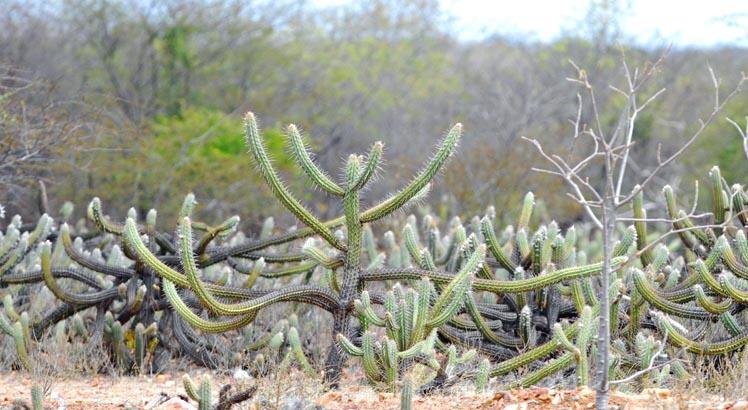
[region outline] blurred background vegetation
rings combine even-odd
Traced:
[[[587,70],[597,90],[602,119],[613,125],[625,101],[607,85],[623,87],[622,54],[633,68],[667,55],[662,71],[647,87],[666,90],[638,121],[632,179],[641,179],[653,166],[659,148],[665,156],[711,111],[714,102],[708,62],[728,91],[748,65],[748,50],[738,47],[672,48],[633,46],[617,33],[615,1],[592,1],[574,29],[550,43],[496,35],[476,40],[460,39],[451,27],[450,13],[434,0],[378,0],[327,7],[296,1],[168,0],[159,1],[69,0],[50,2],[37,0],[0,0],[0,192],[0,200],[11,214],[37,215],[38,180],[46,182],[51,212],[68,200],[76,203],[80,214],[92,196],[99,196],[113,215],[122,216],[131,205],[143,212],[154,207],[170,225],[186,192],[194,191],[201,203],[200,211],[216,221],[231,214],[243,215],[246,229],[271,214],[292,224],[291,218],[278,209],[245,153],[241,116],[249,109],[257,113],[274,155],[291,186],[323,217],[336,214],[321,193],[308,190],[286,160],[283,127],[293,121],[311,139],[319,164],[338,176],[343,156],[351,152],[365,153],[374,139],[386,142],[387,174],[368,195],[372,201],[397,188],[429,154],[426,149],[455,122],[464,122],[465,137],[461,148],[433,190],[430,203],[443,216],[476,213],[493,203],[499,217],[512,215],[525,191],[537,191],[554,217],[566,223],[584,217],[555,179],[529,170],[541,161],[532,147],[519,138],[525,134],[551,145],[568,141],[569,119],[577,116],[576,87],[565,79],[576,74],[570,61]],[[736,97],[683,160],[668,168],[662,179],[686,190],[714,164],[720,165],[727,181],[744,182],[748,163],[742,160],[741,139],[724,117],[742,121],[748,112],[748,98]],[[591,112],[583,111],[583,122],[591,120]]]

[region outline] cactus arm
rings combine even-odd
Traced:
[[[344,190],[327,176],[312,160],[301,135],[296,126],[292,124],[288,126],[287,133],[290,144],[292,154],[301,168],[312,182],[325,191],[331,194],[339,196],[343,196]]]
[[[211,381],[210,377],[206,373],[202,378],[200,386],[198,391],[199,397],[198,404],[199,402],[199,410],[212,410],[212,406],[211,404],[212,400],[211,393]]]
[[[412,383],[410,379],[406,379],[403,383],[400,399],[400,410],[412,410],[412,404],[413,388]]]
[[[725,274],[720,274],[718,280],[721,288],[728,297],[737,302],[743,304],[748,304],[748,291],[745,291],[738,288],[730,282]]]
[[[6,260],[16,248],[18,244],[20,237],[20,233],[16,227],[11,225],[7,228],[5,236],[0,240],[0,262],[4,263]]]
[[[748,264],[748,239],[746,239],[746,233],[742,230],[738,230],[735,236],[735,241],[738,252],[743,263]]]
[[[641,270],[633,269],[632,275],[635,287],[641,296],[651,305],[664,312],[676,315],[680,317],[703,320],[710,319],[713,314],[701,308],[691,307],[676,303],[660,297],[652,287]]]
[[[386,339],[383,344],[382,349],[382,359],[384,366],[385,379],[388,385],[392,386],[396,381],[399,369],[399,362],[397,354],[397,347],[395,342],[391,339]]]
[[[45,213],[41,216],[36,225],[34,229],[29,235],[27,239],[28,247],[28,251],[32,250],[39,244],[41,240],[46,239],[51,229],[52,225],[53,219]]]
[[[720,315],[720,320],[725,328],[731,336],[737,336],[745,332],[744,328],[740,324],[734,316],[729,312],[725,312]]]
[[[272,165],[267,153],[259,132],[254,114],[250,112],[245,117],[245,129],[246,143],[255,160],[262,175],[268,185],[278,200],[293,214],[303,223],[319,235],[332,246],[343,251],[346,247],[334,236],[328,227],[320,221],[295,198],[281,181]]]
[[[362,345],[361,349],[362,353],[362,360],[365,376],[371,381],[375,382],[381,380],[382,375],[379,367],[377,364],[377,360],[374,348],[374,335],[370,332],[365,332],[361,340]]]
[[[696,297],[696,300],[699,306],[700,306],[710,313],[718,315],[728,311],[733,305],[733,299],[726,299],[721,302],[715,302],[709,299],[701,286],[697,284],[693,286],[693,291]]]
[[[455,286],[451,292],[451,296],[447,300],[446,305],[442,305],[438,308],[435,306],[431,311],[431,316],[426,322],[425,326],[427,331],[441,326],[447,322],[456,315],[463,305],[466,292],[469,290],[469,277],[465,277],[458,282],[455,282]]]
[[[635,220],[634,225],[637,234],[636,238],[637,248],[641,253],[640,257],[642,265],[645,266],[649,265],[652,261],[652,254],[651,249],[647,248],[647,227],[645,222],[647,215],[643,205],[643,192],[640,186],[636,185],[633,190],[638,193],[633,197],[632,206],[633,216]]]
[[[319,289],[310,287],[298,286],[289,287],[272,291],[260,297],[251,300],[229,304],[221,302],[214,297],[210,291],[210,287],[206,287],[197,276],[197,269],[192,251],[191,225],[188,217],[184,217],[180,226],[180,247],[183,266],[187,275],[189,287],[209,310],[219,314],[232,316],[249,314],[271,304],[283,301],[298,300],[305,300],[323,306],[327,309],[335,309],[339,304],[332,295]],[[326,302],[320,299],[327,299]]]
[[[368,322],[375,326],[381,327],[385,325],[385,321],[376,314],[373,309],[371,305],[368,291],[363,291],[361,295],[359,300],[354,301],[354,306],[358,314],[366,318]]]
[[[469,291],[465,299],[465,304],[468,312],[476,327],[484,337],[493,343],[506,347],[518,349],[522,347],[523,343],[521,339],[516,337],[507,335],[502,332],[496,332],[488,325],[483,317],[478,310],[476,303],[472,294],[473,293]]]
[[[189,279],[181,273],[174,270],[153,255],[141,239],[137,231],[136,225],[132,219],[128,219],[125,225],[123,237],[127,246],[131,248],[136,254],[138,259],[153,269],[161,277],[169,280],[180,287],[186,288],[190,287]],[[219,296],[233,298],[247,298],[256,293],[241,288],[237,288],[208,284],[203,286],[210,292]],[[325,294],[323,303],[317,305],[329,310],[331,305],[337,305],[337,300],[331,295]],[[319,293],[321,290],[314,288],[309,288],[312,293]],[[297,296],[303,295],[302,288],[298,288]],[[294,296],[285,295],[290,298],[285,300],[293,300]]]
[[[12,270],[24,257],[29,250],[28,239],[23,237],[19,240],[17,248],[12,249],[4,263],[0,267],[0,277],[4,276],[8,272]]]
[[[348,354],[355,357],[363,357],[363,350],[355,345],[348,339],[342,334],[338,334],[336,338],[339,344],[344,351]]]
[[[694,227],[692,222],[683,211],[679,211],[676,204],[672,187],[666,185],[662,191],[665,198],[668,215],[673,221],[672,223],[674,228],[680,232],[678,234],[685,246],[690,249],[695,249],[697,245],[692,239],[695,235],[701,243],[708,244],[708,240],[702,231],[698,229],[688,229]]]
[[[289,330],[288,335],[289,342],[291,346],[292,351],[296,358],[300,366],[303,371],[309,374],[313,373],[313,369],[302,349],[302,347],[298,332],[295,327],[292,326]]]
[[[583,293],[588,304],[593,305],[597,303],[597,297],[595,292],[593,288],[591,280],[587,277],[581,279],[580,282]]]
[[[96,292],[85,294],[76,294],[70,293],[62,289],[57,283],[52,273],[51,266],[51,251],[49,242],[45,242],[42,246],[41,253],[41,267],[42,277],[46,285],[53,294],[59,299],[67,303],[74,305],[91,305],[112,299],[118,295],[118,288],[111,288]]]
[[[528,228],[531,216],[534,208],[535,202],[534,194],[532,192],[528,192],[524,197],[522,206],[520,214],[518,220],[516,229],[519,233],[519,230]]]
[[[441,326],[440,322],[445,321],[454,316],[454,312],[450,312],[449,306],[456,310],[461,306],[464,301],[465,293],[469,289],[468,285],[470,281],[469,275],[476,271],[483,262],[485,255],[485,245],[481,244],[470,256],[459,272],[454,277],[443,290],[433,305],[431,311],[432,318],[427,322],[427,327],[436,327]],[[444,321],[444,314],[450,315]]]
[[[69,278],[75,280],[95,289],[100,290],[102,289],[102,283],[91,273],[74,268],[51,268],[52,273],[55,278]],[[43,281],[41,270],[33,272],[25,272],[6,275],[0,278],[0,286],[15,284],[34,283]]]
[[[525,228],[521,228],[523,229],[518,229],[516,237],[517,250],[519,257],[522,266],[526,266],[525,263],[526,259],[529,257],[531,250],[528,239],[528,234]]]
[[[740,221],[744,227],[748,225],[748,210],[746,210],[745,206],[748,205],[748,197],[743,190],[742,186],[738,184],[732,185],[732,195],[733,211]]]
[[[582,288],[582,280],[575,280],[571,282],[572,300],[578,313],[582,313],[581,312],[586,303],[583,289]]]
[[[142,323],[137,323],[135,330],[135,343],[134,358],[137,368],[141,373],[144,372],[144,363],[146,347],[145,346],[145,328]]]
[[[697,342],[690,339],[683,335],[670,323],[668,318],[664,314],[657,312],[655,321],[659,329],[666,335],[668,342],[679,348],[682,348],[689,352],[701,355],[720,355],[734,351],[744,346],[748,341],[748,331],[723,341],[709,343]]]
[[[578,360],[582,353],[566,336],[560,323],[555,323],[552,328],[552,336],[557,343],[563,348],[574,355],[575,359]]]
[[[421,250],[420,257],[421,263],[420,268],[433,271],[438,269],[433,259],[432,254],[429,250],[425,248]]]
[[[28,371],[32,371],[32,365],[28,353],[28,339],[25,338],[23,328],[21,322],[15,322],[12,328],[12,335],[14,342],[18,358],[23,367]]]
[[[722,253],[722,259],[730,270],[732,272],[738,277],[742,279],[748,279],[748,267],[740,262],[732,248],[727,244],[724,236],[722,236],[717,240],[726,242]]]
[[[600,272],[603,263],[598,263],[562,269],[542,275],[526,279],[505,281],[481,279],[474,279],[472,283],[472,289],[478,291],[486,291],[496,293],[521,293],[535,290],[565,281],[587,277]],[[410,268],[390,268],[363,272],[359,278],[364,281],[380,281],[385,280],[408,279],[414,280],[424,276],[429,277],[434,283],[441,284],[447,283],[454,278],[453,274]],[[617,269],[627,261],[628,257],[617,257],[612,260],[613,269]]]
[[[501,281],[478,279],[474,281],[473,288],[477,290],[482,290],[497,293],[515,293],[531,291],[546,287],[563,281],[576,279],[586,277],[599,272],[602,267],[602,263],[594,263],[596,264],[561,269],[538,276],[526,279],[511,281]],[[624,264],[629,259],[623,255],[622,257],[617,257],[612,260],[612,269],[616,269]]]
[[[256,311],[243,316],[223,321],[212,321],[204,319],[193,312],[184,302],[178,294],[175,284],[167,279],[163,279],[163,291],[175,311],[188,323],[192,326],[206,333],[222,333],[230,330],[242,328],[253,321],[256,316]]]
[[[264,278],[279,278],[296,274],[308,272],[320,265],[316,262],[307,262],[303,263],[270,271],[266,271],[260,270],[260,275]],[[333,265],[335,269],[338,265]]]
[[[698,260],[692,264],[694,268],[704,284],[713,292],[719,295],[724,297],[728,297],[728,293],[723,289],[719,282],[712,274],[709,270],[704,262],[700,260]]]
[[[40,386],[36,384],[32,386],[31,390],[32,402],[32,406],[33,410],[43,410],[43,398],[44,394],[43,390]]]
[[[497,240],[491,221],[485,216],[481,221],[481,230],[485,238],[488,249],[494,257],[500,264],[503,268],[512,273],[517,267],[503,251]]]
[[[1,311],[0,313],[0,331],[10,336],[14,335],[13,334],[13,327],[8,319]]]
[[[623,256],[627,254],[629,249],[633,243],[637,241],[637,232],[634,226],[629,226],[625,231],[623,236],[619,243],[618,242],[614,248],[613,253],[613,257],[619,256]]]
[[[365,223],[374,221],[382,218],[401,208],[415,197],[420,195],[446,162],[453,152],[461,136],[462,124],[456,124],[449,132],[439,145],[436,153],[431,160],[413,180],[399,192],[361,215],[361,222]]]
[[[20,320],[20,316],[16,310],[14,306],[13,299],[12,295],[8,292],[3,299],[3,306],[6,314],[11,321],[16,321]]]
[[[417,313],[413,320],[413,330],[410,342],[408,343],[413,344],[422,339],[426,334],[426,323],[428,318],[431,295],[432,285],[428,278],[422,278],[418,284],[416,293],[417,303],[416,309]]]
[[[323,250],[313,245],[311,240],[309,240],[302,246],[302,253],[316,264],[322,266],[327,269],[334,270],[344,265],[344,261],[340,257],[327,255]]]
[[[719,167],[715,166],[710,170],[709,175],[712,186],[712,195],[714,220],[715,224],[721,224],[725,222],[726,209],[727,207],[724,201],[724,194],[722,188],[722,180]]]
[[[361,189],[369,182],[379,166],[383,150],[383,142],[378,141],[373,144],[368,155],[366,165],[361,172],[355,181],[349,189],[352,190],[357,191]]]
[[[578,386],[587,385],[589,381],[589,374],[588,352],[590,344],[593,338],[597,333],[597,325],[596,318],[593,317],[592,310],[589,306],[585,306],[582,311],[578,323],[573,324],[579,327],[577,338],[575,344],[576,348],[581,352],[577,360],[577,372]],[[616,307],[614,303],[613,307]]]
[[[122,234],[126,245],[135,253],[139,260],[149,266],[161,277],[175,283],[181,287],[189,287],[188,279],[182,274],[174,270],[156,257],[143,242],[137,229],[136,223],[132,218],[127,218]]]
[[[495,377],[506,374],[512,371],[549,355],[560,347],[559,343],[556,340],[553,339],[525,352],[515,356],[496,365],[490,372],[490,377]],[[620,280],[615,280],[611,285],[609,289],[609,300],[614,300],[618,294],[620,286]],[[569,326],[564,332],[567,338],[571,339],[577,335],[579,331],[578,326]],[[600,308],[599,303],[592,307],[591,312],[593,317],[599,315]],[[570,356],[569,361],[573,358]]]
[[[415,264],[415,265],[420,266],[424,265],[422,259],[413,229],[410,224],[406,224],[404,228],[402,233],[406,248]]]
[[[101,273],[119,278],[129,278],[133,276],[134,272],[132,269],[121,267],[112,266],[86,257],[77,250],[76,250],[71,237],[69,227],[67,223],[63,223],[60,229],[60,238],[66,253],[74,262],[85,268]]]
[[[184,390],[189,398],[196,401],[199,401],[199,397],[198,389],[188,374],[185,374],[182,378]]]
[[[551,361],[539,369],[531,373],[519,380],[511,384],[510,383],[510,388],[515,388],[519,387],[524,388],[531,387],[547,377],[560,371],[568,367],[572,364],[574,358],[573,354],[567,352],[558,358]]]
[[[119,224],[109,221],[107,217],[104,216],[101,205],[101,201],[98,197],[94,197],[90,203],[87,210],[87,214],[90,220],[95,223],[100,230],[107,233],[111,233],[117,235],[121,235],[123,231],[123,226]]]
[[[209,227],[206,232],[199,240],[194,252],[198,255],[203,255],[209,244],[218,237],[224,237],[235,230],[240,221],[239,216],[232,216],[222,223],[215,227]]]

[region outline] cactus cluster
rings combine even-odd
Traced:
[[[534,217],[535,196],[528,192],[515,215],[516,222],[497,231],[498,215],[493,207],[465,223],[457,216],[445,223],[424,209],[406,217],[395,213],[426,195],[431,182],[452,154],[460,138],[461,125],[453,126],[421,171],[396,194],[367,206],[361,194],[380,166],[384,144],[375,143],[366,156],[350,155],[342,168],[343,181],[336,181],[314,163],[296,126],[287,127],[289,149],[310,183],[340,202],[341,216],[324,221],[316,216],[289,191],[272,165],[253,114],[246,115],[246,142],[255,164],[276,198],[304,227],[282,233],[269,218],[258,235],[242,233],[236,216],[213,225],[195,219],[196,198],[187,194],[174,232],[158,229],[155,209],[142,218],[132,208],[122,224],[106,215],[98,198],[89,203],[87,221],[71,222],[72,206],[66,204],[57,222],[45,214],[33,225],[12,217],[0,238],[0,291],[3,297],[0,331],[13,340],[19,368],[33,369],[33,353],[50,333],[56,343],[99,343],[107,347],[112,364],[123,373],[158,372],[169,357],[184,356],[208,368],[255,365],[255,369],[294,366],[311,375],[322,369],[328,382],[336,385],[347,357],[355,357],[369,383],[392,391],[408,373],[403,390],[403,407],[408,408],[413,392],[424,392],[470,377],[479,392],[493,384],[529,387],[559,372],[574,372],[577,385],[589,384],[599,313],[600,247],[593,229],[583,225],[561,228],[555,221],[540,225]],[[609,292],[613,344],[610,374],[619,379],[647,369],[638,383],[665,383],[670,375],[684,377],[689,355],[730,355],[748,342],[743,309],[748,303],[748,196],[741,185],[726,186],[716,166],[710,173],[712,218],[708,228],[700,227],[677,205],[673,189],[664,187],[664,209],[677,236],[649,235],[642,193],[633,200],[633,225],[620,227],[612,262],[614,277]],[[328,343],[314,343],[321,331],[302,326],[298,317],[318,309],[327,312],[333,337]],[[204,379],[198,387],[185,377],[185,390],[204,408],[210,407],[210,382]],[[265,311],[285,312],[285,318],[269,325],[260,315]],[[319,352],[320,345],[330,346],[326,354]],[[375,223],[392,214],[385,225]],[[656,366],[675,357],[683,359]]]

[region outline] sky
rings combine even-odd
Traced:
[[[676,47],[706,47],[723,45],[748,46],[748,0],[624,0],[620,3],[627,5],[619,19],[623,39],[645,46],[649,45],[658,46],[671,44]],[[565,33],[575,30],[586,15],[590,0],[439,0],[444,11],[453,18],[452,31],[463,40],[478,40],[494,34],[545,42],[552,41]],[[333,6],[347,3],[353,0],[313,0],[312,3],[322,6]],[[734,24],[730,24],[727,20],[732,20]]]

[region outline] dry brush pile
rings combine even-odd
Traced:
[[[284,186],[269,157],[253,114],[246,115],[246,142],[257,168],[277,199],[304,227],[281,232],[269,218],[259,234],[238,232],[238,216],[216,224],[192,219],[195,197],[187,194],[174,232],[157,230],[155,209],[142,218],[132,209],[124,222],[109,219],[96,197],[88,207],[88,221],[71,222],[72,205],[67,203],[56,220],[47,215],[27,225],[18,217],[11,218],[0,240],[0,290],[4,297],[0,328],[14,352],[10,367],[33,371],[38,358],[54,347],[100,345],[106,353],[108,366],[123,374],[160,372],[177,356],[209,368],[283,369],[294,366],[311,375],[324,370],[325,381],[336,387],[347,361],[359,363],[366,380],[378,388],[391,390],[403,386],[404,396],[428,393],[469,379],[477,388],[531,386],[557,374],[573,374],[576,385],[590,384],[600,308],[598,276],[602,268],[599,232],[585,225],[562,228],[554,222],[536,227],[532,222],[535,197],[529,192],[516,212],[516,224],[497,229],[494,209],[489,206],[483,216],[443,221],[425,212],[404,217],[402,210],[426,197],[432,180],[444,167],[460,139],[461,125],[453,126],[421,171],[395,194],[372,205],[365,204],[361,195],[379,171],[384,145],[375,142],[366,156],[350,155],[342,168],[343,181],[336,181],[315,165],[297,128],[288,126],[288,144],[309,182],[339,202],[344,214],[325,222],[314,215]],[[729,362],[748,342],[744,309],[748,304],[748,197],[742,185],[727,186],[716,166],[709,175],[712,222],[698,227],[678,205],[671,187],[661,190],[672,227],[667,235],[649,233],[641,190],[631,208],[636,223],[619,229],[612,262],[614,273],[609,293],[612,341],[609,374],[625,388],[667,384],[671,378],[688,377],[690,364],[699,356],[716,356]],[[210,383],[206,379],[198,386],[186,377],[185,389],[204,408],[210,408]],[[220,405],[227,406],[252,393],[223,394]],[[266,310],[282,320],[262,320],[260,314]],[[332,338],[320,338],[330,326]],[[382,226],[396,227],[379,235]]]

